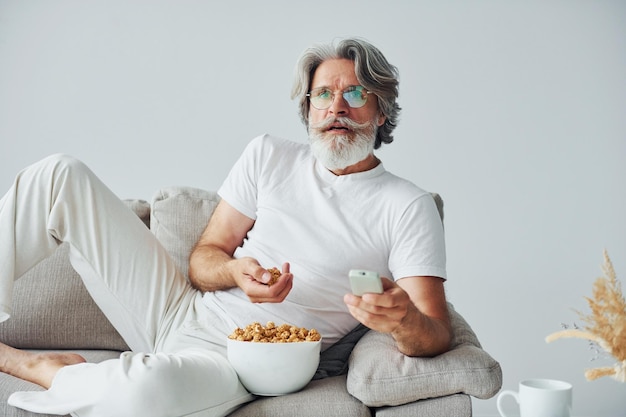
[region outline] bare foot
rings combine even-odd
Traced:
[[[58,370],[66,366],[87,362],[82,356],[74,353],[36,353],[28,352],[16,349],[2,343],[0,343],[0,371],[39,385],[47,389],[51,386],[52,381]]]

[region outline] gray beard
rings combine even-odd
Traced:
[[[325,167],[330,170],[342,169],[355,164],[365,159],[373,153],[377,127],[373,121],[360,124],[346,118],[337,118],[331,117],[321,122],[309,125],[309,139],[312,153],[319,162]],[[347,134],[334,135],[327,139],[325,131],[335,120],[350,128],[353,131]]]

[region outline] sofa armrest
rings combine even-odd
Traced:
[[[373,331],[368,332],[356,345],[350,357],[347,384],[348,392],[370,407],[395,406],[427,398],[431,398],[460,393],[464,393],[482,399],[490,398],[500,390],[502,383],[502,373],[499,363],[482,349],[472,329],[462,317],[450,305],[450,311],[454,336],[451,350],[435,357],[408,357],[397,350],[394,339],[389,335]]]

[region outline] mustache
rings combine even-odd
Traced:
[[[349,118],[345,117],[340,117],[330,116],[325,119],[321,121],[314,123],[310,123],[309,126],[310,129],[321,130],[326,130],[330,128],[333,124],[338,123],[344,126],[353,131],[358,131],[366,129],[370,127],[372,123],[370,122],[358,123]]]

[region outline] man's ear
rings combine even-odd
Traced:
[[[384,124],[386,120],[386,116],[384,116],[381,112],[378,118],[377,123],[377,124],[379,127],[383,125]]]

